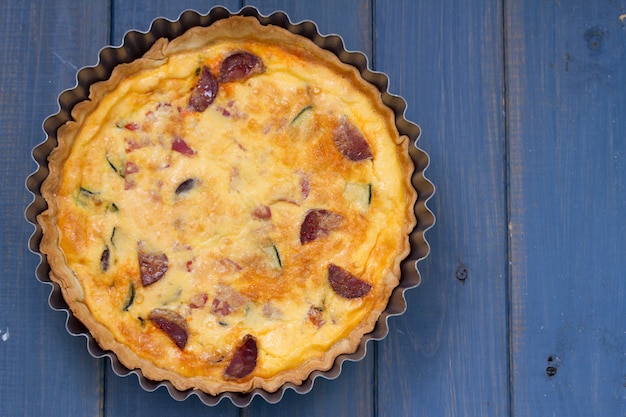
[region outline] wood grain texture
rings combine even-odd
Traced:
[[[626,266],[626,118],[626,32],[623,19],[625,1],[595,1],[544,2],[534,6],[513,1],[507,3],[506,20],[508,35],[507,53],[508,129],[510,157],[511,211],[511,293],[513,410],[516,416],[621,416],[626,415],[626,283],[623,276]]]
[[[505,159],[503,101],[502,8],[498,1],[471,2],[448,0],[439,2],[378,2],[375,15],[377,68],[389,74],[391,91],[403,95],[408,103],[407,118],[422,126],[422,135],[419,143],[431,156],[431,166],[426,173],[438,189],[430,204],[437,217],[437,225],[426,235],[431,244],[431,255],[419,265],[424,277],[421,286],[408,293],[408,310],[405,315],[391,320],[390,335],[381,345],[378,366],[378,411],[380,416],[508,416],[507,300]]]
[[[47,116],[57,111],[56,97],[61,91],[74,86],[76,69],[88,63],[86,50],[107,37],[108,24],[94,17],[108,14],[108,4],[84,1],[61,4],[50,2],[0,2],[0,14],[3,26],[0,38],[0,60],[2,67],[0,90],[0,124],[2,128],[0,162],[0,212],[1,226],[0,253],[1,277],[0,306],[0,416],[42,416],[65,415],[96,416],[100,413],[102,388],[100,384],[102,375],[100,364],[88,354],[84,338],[74,338],[64,329],[66,314],[52,311],[46,303],[51,288],[38,282],[33,274],[40,258],[28,252],[27,240],[34,229],[24,220],[24,210],[32,199],[24,186],[25,178],[37,168],[30,156],[31,149],[45,138],[41,126]]]

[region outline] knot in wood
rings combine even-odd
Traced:
[[[456,269],[455,272],[455,278],[461,281],[462,281],[466,280],[468,276],[468,272],[467,268],[463,265],[459,264]]]

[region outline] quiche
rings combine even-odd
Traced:
[[[413,165],[408,153],[408,138],[397,133],[393,112],[382,102],[379,90],[361,78],[359,72],[310,40],[277,26],[263,25],[253,17],[232,16],[205,27],[195,27],[173,40],[158,39],[143,57],[115,67],[109,79],[91,85],[89,100],[78,103],[72,110],[72,119],[57,131],[58,144],[49,157],[49,174],[40,190],[49,207],[38,217],[43,231],[41,251],[49,259],[51,280],[58,283],[73,314],[84,324],[103,349],[112,351],[126,367],[140,370],[147,379],[171,382],[178,390],[197,389],[214,396],[226,392],[275,391],[285,383],[301,384],[314,370],[328,370],[338,355],[355,352],[364,334],[372,331],[400,277],[400,263],[410,250],[408,236],[415,225],[416,192],[411,184]]]

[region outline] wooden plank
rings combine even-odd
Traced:
[[[375,416],[373,392],[374,372],[374,353],[370,344],[369,353],[362,361],[355,363],[345,362],[340,377],[332,381],[317,378],[311,392],[305,395],[297,394],[289,390],[278,405],[270,405],[258,398],[241,414],[246,417],[267,416],[289,416],[300,415],[325,417],[330,416]],[[371,40],[371,4],[369,0],[352,0],[339,2],[330,0],[312,1],[263,0],[253,3],[263,15],[268,15],[277,10],[285,11],[294,23],[306,20],[315,21],[321,34],[339,34],[343,39],[347,49],[359,50],[371,56],[372,47]]]
[[[150,30],[150,25],[153,20],[161,17],[173,21],[177,20],[184,11],[189,10],[194,10],[201,14],[206,14],[214,7],[221,6],[226,8],[232,12],[237,12],[242,6],[242,0],[211,1],[191,0],[179,1],[175,2],[164,0],[148,1],[136,0],[132,1],[114,0],[112,4],[111,44],[116,45],[120,45],[123,39],[123,35],[130,30],[135,30],[144,32]]]
[[[373,56],[372,41],[372,0],[347,0],[339,2],[326,0],[320,1],[312,1],[300,0],[296,1],[284,0],[265,0],[252,3],[262,15],[268,15],[276,11],[283,11],[287,13],[294,24],[306,20],[311,20],[315,22],[320,33],[324,35],[336,34],[342,37],[346,49],[361,51],[371,60]]]
[[[403,95],[408,103],[406,117],[422,126],[422,136],[418,144],[430,154],[432,164],[426,173],[438,189],[430,204],[437,217],[437,224],[427,235],[432,251],[426,261],[420,263],[423,279],[421,286],[407,293],[408,311],[403,316],[390,319],[390,336],[380,344],[378,363],[378,408],[380,416],[508,416],[507,300],[505,155],[503,101],[502,9],[499,1],[467,2],[452,0],[438,2],[376,2],[375,20],[376,34],[376,68],[390,75],[390,92]]]
[[[96,62],[97,45],[107,38],[108,25],[99,18],[108,14],[108,2],[68,1],[51,3],[25,2],[0,2],[2,33],[0,37],[0,61],[3,67],[0,88],[0,124],[2,128],[2,151],[0,155],[0,212],[1,226],[0,257],[2,290],[0,294],[2,313],[0,320],[0,414],[10,416],[99,416],[101,409],[101,385],[102,371],[99,361],[92,358],[87,351],[85,339],[70,336],[65,328],[66,313],[51,310],[47,303],[51,288],[38,282],[34,273],[40,258],[28,252],[27,242],[34,228],[24,221],[23,211],[32,200],[24,185],[25,178],[37,168],[31,158],[31,149],[45,139],[41,126],[47,116],[58,111],[57,97],[60,92],[74,86],[78,67]]]
[[[508,90],[507,119],[510,155],[511,322],[512,382],[513,411],[516,416],[626,416],[626,313],[624,272],[626,268],[626,118],[626,58],[625,1],[587,1],[564,2],[506,2]]]

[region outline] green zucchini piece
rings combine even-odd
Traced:
[[[275,244],[271,243],[270,245],[262,248],[262,250],[267,257],[271,266],[275,269],[281,270],[283,266],[279,251]]]
[[[112,203],[107,207],[107,211],[113,213],[118,212],[119,210],[118,206],[114,203]]]
[[[110,237],[110,241],[112,245],[113,246],[115,247],[114,239],[116,232],[116,227],[113,227],[112,232]]]
[[[88,189],[84,187],[80,187],[79,190],[79,194],[87,197],[90,198],[97,195],[98,193],[94,191]]]
[[[367,211],[371,203],[372,199],[372,188],[371,183],[347,183],[343,194],[345,199],[358,210],[363,213]]]
[[[126,177],[125,176],[124,161],[121,159],[117,160],[119,159],[113,157],[107,153],[105,157],[109,165],[113,170],[116,174],[117,174],[122,178]]]
[[[135,288],[133,283],[131,282],[129,286],[128,295],[125,304],[123,308],[123,311],[127,311],[131,307],[134,302],[134,301],[136,294]]]
[[[76,205],[84,207],[89,206],[96,203],[100,203],[99,193],[85,187],[81,186],[75,196],[75,201]]]
[[[171,304],[179,300],[182,294],[182,288],[177,288],[174,292],[170,294],[160,302],[162,306],[166,306]]]
[[[313,105],[309,104],[300,110],[296,116],[294,117],[290,123],[290,125],[294,125],[303,114],[309,110],[313,109]]]

